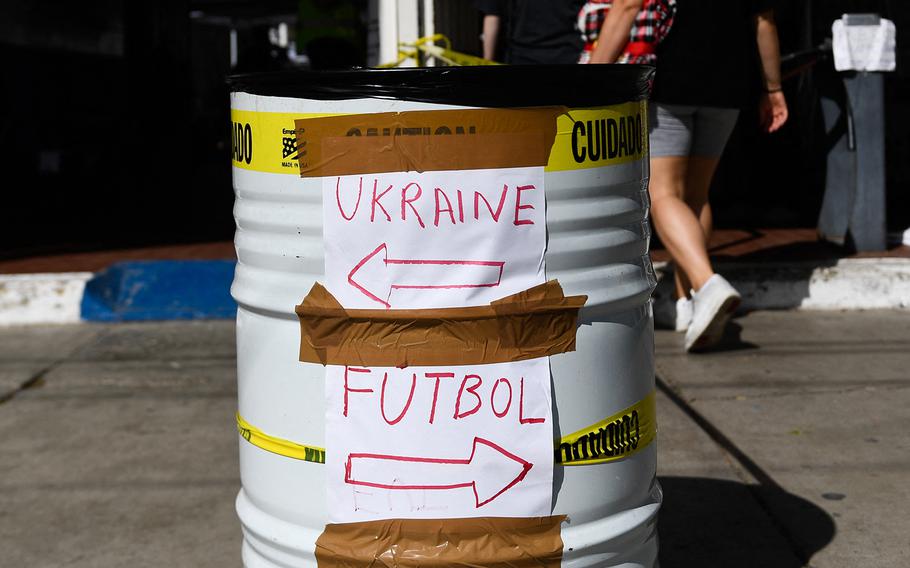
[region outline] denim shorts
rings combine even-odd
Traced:
[[[701,106],[675,105],[652,103],[649,110],[649,145],[651,157],[693,156],[708,157],[720,157],[737,120],[739,110],[735,109]]]

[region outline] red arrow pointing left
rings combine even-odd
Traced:
[[[533,465],[491,441],[475,436],[470,456],[466,459],[431,458],[361,453],[350,453],[345,468],[345,482],[349,484],[395,490],[450,490],[471,487],[473,491],[477,508],[489,503],[523,480]]]
[[[430,290],[435,289],[452,289],[496,287],[501,283],[505,261],[495,261],[459,259],[404,259],[390,258],[387,243],[382,243],[358,262],[348,274],[348,283],[369,298],[383,305],[387,308],[391,308],[390,297],[393,290],[400,289]]]

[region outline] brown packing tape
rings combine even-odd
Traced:
[[[528,290],[497,300],[486,306],[405,310],[345,309],[321,284],[316,283],[296,311],[301,323],[300,361],[324,364],[396,367],[501,363],[544,357],[574,350],[578,311],[585,303],[587,296],[564,296],[558,281],[552,280]]]
[[[556,118],[568,110],[564,107],[542,107],[522,109],[488,109],[394,112],[300,119],[295,122],[300,153],[298,159],[303,177],[350,175],[402,171],[419,171],[457,170],[535,166],[546,166],[556,134]]]
[[[563,547],[560,528],[565,515],[534,518],[515,518],[493,517],[462,519],[395,519],[342,524],[329,524],[316,542],[316,557],[319,568],[341,568],[378,566],[391,567],[429,566],[433,567],[460,566],[498,568],[545,567],[560,568]]]

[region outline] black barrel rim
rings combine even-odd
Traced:
[[[558,65],[488,66],[375,69],[357,69],[338,71],[289,71],[236,75],[228,79],[231,91],[257,95],[325,100],[339,100],[372,98],[484,107],[516,107],[561,105],[578,108],[648,99],[654,74],[654,67],[642,65]]]

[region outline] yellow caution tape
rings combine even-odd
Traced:
[[[655,439],[657,430],[656,421],[655,393],[654,391],[635,404],[595,424],[563,437],[557,444],[555,450],[555,463],[565,465],[588,465],[605,463],[628,457],[644,449]]]
[[[655,391],[635,404],[595,424],[564,437],[555,444],[555,465],[590,465],[610,462],[628,457],[646,448],[656,438]],[[300,444],[268,435],[248,423],[237,413],[237,424],[240,435],[250,443],[269,452],[292,458],[321,464],[325,464],[325,448]]]
[[[419,50],[429,56],[450,66],[479,66],[500,65],[499,63],[475,56],[454,51],[450,49],[434,45],[424,45],[419,47]]]
[[[300,176],[295,120],[331,116],[336,114],[261,112],[231,109],[232,129],[232,163],[234,167],[265,173],[281,173]]]
[[[425,58],[432,58],[438,63],[450,66],[473,66],[500,65],[497,62],[451,50],[451,41],[442,33],[420,38],[414,42],[403,42],[399,43],[398,59],[393,62],[385,63],[378,66],[380,68],[390,68],[397,67],[406,61],[412,60],[420,67],[425,62],[420,59],[419,54],[423,53]],[[444,47],[435,44],[442,41]]]
[[[268,435],[245,421],[238,412],[236,416],[239,435],[252,444],[267,451],[280,455],[292,458],[321,464],[325,464],[325,449],[318,447],[300,444]]]
[[[545,171],[561,171],[586,169],[623,164],[640,160],[648,157],[648,144],[647,105],[646,101],[623,103],[609,106],[583,109],[572,109],[557,118],[557,132]]]
[[[557,118],[557,133],[545,171],[561,171],[587,169],[629,163],[647,157],[647,119],[646,102],[624,103],[602,107],[570,110]],[[265,112],[232,110],[232,163],[234,167],[258,172],[300,175],[295,120],[338,115],[327,114]]]

